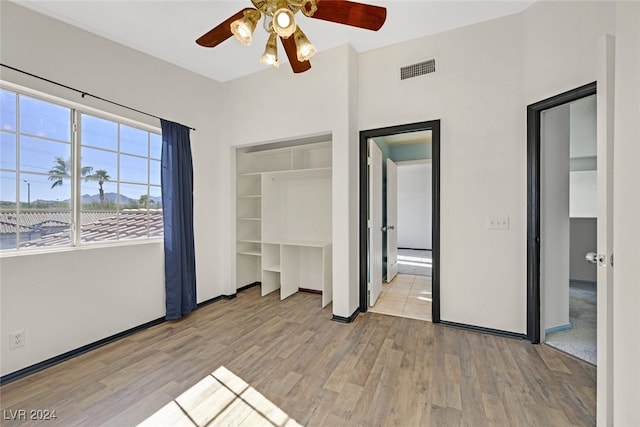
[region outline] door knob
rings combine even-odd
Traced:
[[[590,252],[586,254],[585,258],[588,262],[602,266],[606,264],[606,256],[604,255],[598,254],[594,252]]]
[[[388,229],[393,230],[395,229],[395,226],[391,225],[392,226],[388,226]]]

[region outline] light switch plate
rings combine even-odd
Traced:
[[[509,217],[501,216],[499,217],[488,217],[487,220],[487,228],[491,230],[508,230],[509,228]]]

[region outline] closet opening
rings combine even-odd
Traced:
[[[320,295],[322,307],[327,306],[332,300],[332,136],[328,134],[285,141],[235,148],[236,165],[235,218],[235,280],[236,292],[249,287],[260,286],[262,296],[278,291],[281,301],[301,290]]]

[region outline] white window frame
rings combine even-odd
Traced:
[[[71,162],[73,166],[73,178],[70,183],[71,187],[71,209],[70,244],[63,246],[49,246],[21,248],[19,242],[20,231],[18,225],[16,236],[16,248],[0,250],[0,257],[11,255],[39,252],[58,252],[78,248],[101,246],[119,246],[162,241],[164,237],[155,237],[149,236],[145,239],[132,239],[84,242],[81,241],[81,180],[81,156],[82,142],[80,137],[81,115],[86,114],[152,133],[162,135],[161,128],[92,107],[10,82],[0,80],[0,88],[43,101],[52,103],[70,109],[71,131]],[[151,168],[147,169],[147,194],[149,194]],[[117,186],[118,190],[120,186],[120,161],[118,160]],[[19,184],[16,193],[16,203],[21,197]],[[16,215],[20,215],[21,205],[17,202]],[[120,154],[120,135],[118,131],[118,159]],[[152,158],[148,149],[147,162]],[[17,127],[15,131],[17,137],[20,133]],[[17,162],[16,171],[20,170]],[[16,144],[20,141],[16,137]],[[119,223],[117,232],[119,237]]]

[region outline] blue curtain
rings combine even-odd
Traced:
[[[165,273],[166,303],[166,320],[172,320],[177,319],[197,308],[195,267],[194,233],[193,228],[193,181],[192,158],[190,144],[189,128],[182,125],[161,119],[162,137],[161,178],[164,227]]]

